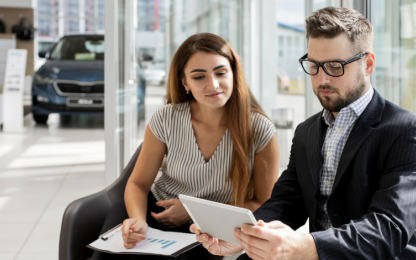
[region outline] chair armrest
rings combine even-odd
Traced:
[[[73,260],[86,259],[92,256],[93,251],[85,246],[98,238],[108,212],[113,204],[106,191],[102,191],[77,200],[71,203],[66,209],[63,217],[59,245],[59,260]]]

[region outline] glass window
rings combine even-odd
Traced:
[[[86,18],[88,18],[95,17],[95,13],[94,0],[84,0],[84,7],[83,5],[84,10],[84,14]]]
[[[80,32],[79,24],[79,20],[77,19],[66,19],[65,22],[65,34],[71,33]]]
[[[403,1],[391,1],[383,0],[376,3],[373,0],[374,11],[372,14],[372,20],[375,36],[375,44],[376,66],[373,79],[373,85],[378,92],[386,99],[416,114],[416,26],[416,0]]]
[[[296,103],[296,108],[299,119],[300,122],[304,120],[305,86],[305,76],[302,70],[299,70],[299,65],[298,58],[302,56],[305,51],[305,23],[305,0],[299,0],[291,1],[283,0],[277,0],[277,22],[276,33],[279,40],[278,48],[279,58],[277,61],[277,78],[278,98],[277,105],[280,107],[291,107]]]
[[[45,42],[54,42],[64,35],[77,33],[90,32],[96,32],[103,33],[104,27],[105,0],[59,0],[37,0],[37,15],[38,49],[44,48],[41,45]]]
[[[115,141],[116,153],[115,163],[120,173],[139,144],[143,141],[145,126],[155,110],[164,104],[164,97],[166,93],[166,86],[167,74],[171,58],[179,46],[190,35],[200,32],[210,32],[219,35],[231,43],[238,52],[242,54],[243,45],[241,41],[242,35],[240,14],[242,1],[238,0],[223,1],[187,0],[177,1],[155,0],[119,0],[118,5],[118,46],[123,46],[118,55],[118,64],[116,94],[116,106],[115,135],[117,136]]]
[[[116,126],[115,133],[118,137],[115,146],[119,155],[117,164],[121,170],[139,143],[143,140],[144,128],[154,111],[164,103],[163,98],[166,92],[166,81],[171,58],[180,45],[187,38],[195,33],[210,32],[219,35],[231,44],[241,56],[249,70],[246,70],[246,76],[254,94],[269,111],[271,107],[292,109],[294,116],[293,128],[306,118],[306,89],[308,79],[297,60],[306,53],[305,24],[305,14],[339,1],[319,0],[274,0],[273,9],[276,21],[270,28],[270,21],[265,25],[260,12],[267,12],[267,4],[256,1],[236,0],[221,1],[217,0],[119,0],[118,5],[118,17],[119,21],[117,46],[123,46],[118,54],[118,62],[116,99]],[[262,74],[251,69],[257,65],[266,66],[266,59],[272,72],[270,78]],[[265,44],[267,37],[273,37],[271,51],[272,55],[265,55],[266,51],[260,52],[259,48],[270,50],[269,45]],[[137,110],[138,114],[130,113],[139,102],[144,100],[144,108]],[[134,91],[126,90],[132,88],[128,82],[137,86]],[[267,27],[267,34],[262,32],[261,26]],[[139,124],[132,123],[135,119]],[[269,99],[263,98],[267,94]]]

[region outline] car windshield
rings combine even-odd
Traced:
[[[74,36],[72,37],[65,37],[61,39],[53,50],[51,54],[50,58],[54,60],[100,60],[104,60],[104,51],[105,47],[104,42],[104,36]]]

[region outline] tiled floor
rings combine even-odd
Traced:
[[[7,134],[0,131],[0,260],[20,260],[27,259],[58,260],[58,246],[62,216],[67,205],[74,200],[104,189],[104,127],[103,116],[74,116],[67,120],[61,121],[58,115],[51,115],[47,126],[38,126],[33,123],[29,115],[24,122],[28,129],[24,134]]]
[[[101,190],[105,187],[104,178],[105,145],[104,140],[104,116],[91,116],[83,115],[60,118],[57,114],[50,115],[47,125],[36,125],[29,114],[25,119],[26,132],[22,134],[6,134],[0,130],[0,260],[19,260],[28,259],[57,260],[60,230],[63,214],[67,206],[73,201]],[[146,86],[146,119],[149,120],[152,113],[163,104],[163,97],[166,93],[165,88],[157,86]],[[144,129],[139,129],[139,138],[143,138]],[[145,127],[143,121],[140,126]]]

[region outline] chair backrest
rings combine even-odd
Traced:
[[[105,189],[105,190],[113,203],[121,197],[124,196],[124,192],[125,190],[126,184],[134,168],[141,150],[142,146],[142,144],[140,144],[140,145],[131,159],[127,165],[122,172],[119,178],[113,183]]]
[[[107,214],[116,200],[120,199],[123,195],[127,181],[133,170],[141,149],[142,145],[140,145],[128,164],[123,171],[118,179],[113,183],[102,191],[77,200],[71,203],[67,208],[64,214],[62,222],[59,246],[59,260],[74,260],[85,259],[91,256],[93,251],[85,246],[95,240],[99,235]]]

